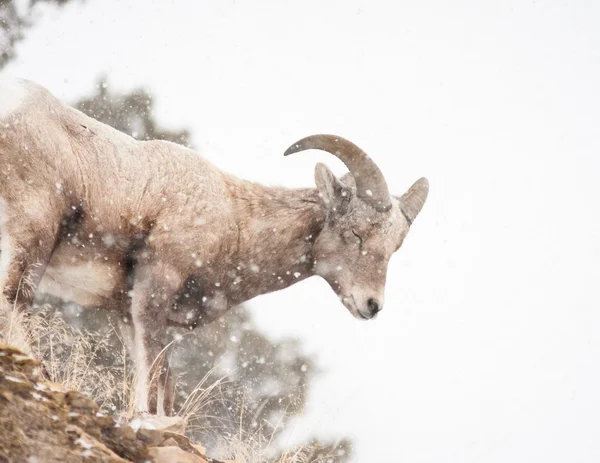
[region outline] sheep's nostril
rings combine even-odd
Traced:
[[[376,300],[372,298],[371,297],[368,301],[368,306],[370,310],[370,312],[374,315],[378,313],[380,311],[382,307],[378,304]]]

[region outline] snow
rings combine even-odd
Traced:
[[[82,447],[87,450],[91,449],[93,448],[93,444],[90,442],[80,437],[74,441],[74,444]]]
[[[34,399],[45,402],[48,402],[48,399],[37,392],[31,392],[32,395]]]
[[[153,429],[152,427],[148,428],[149,427],[141,427],[143,426],[143,422],[142,419],[136,418],[129,423],[129,425],[133,430],[137,432],[140,429]]]
[[[600,353],[597,280],[598,270],[598,140],[598,3],[497,1],[473,5],[469,2],[415,2],[409,9],[400,2],[304,2],[297,7],[282,0],[258,12],[253,2],[232,2],[213,7],[210,2],[171,2],[158,11],[138,3],[109,0],[114,16],[102,14],[109,7],[88,2],[39,28],[23,45],[13,69],[44,82],[71,101],[87,91],[99,72],[113,70],[112,78],[123,89],[148,83],[162,100],[161,120],[193,128],[196,145],[223,169],[258,182],[310,186],[317,154],[279,159],[278,154],[295,136],[326,128],[357,139],[384,170],[391,191],[399,195],[418,175],[430,175],[435,190],[398,256],[391,261],[387,287],[387,306],[378,321],[355,326],[324,282],[311,279],[251,303],[262,326],[275,336],[302,336],[308,349],[317,353],[326,373],[312,391],[307,415],[296,434],[356,435],[356,461],[383,460],[396,451],[400,461],[476,462],[481,461],[599,461],[598,425],[600,377],[596,370]],[[179,24],[177,34],[160,34],[146,42],[132,39],[161,24]],[[104,31],[110,29],[113,43],[126,43],[127,47],[108,47]],[[293,29],[282,17],[295,17]],[[278,72],[264,73],[276,63]]]

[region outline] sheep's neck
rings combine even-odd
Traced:
[[[233,210],[239,233],[238,245],[232,259],[235,264],[235,284],[231,284],[229,293],[232,297],[231,303],[240,303],[258,295],[282,289],[313,275],[313,260],[312,249],[314,241],[323,227],[324,215],[317,189],[296,189],[270,188],[250,183],[237,183],[230,188],[234,206]]]

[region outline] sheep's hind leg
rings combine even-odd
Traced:
[[[9,343],[27,353],[31,353],[29,339],[24,318],[31,307],[35,290],[41,279],[54,248],[56,242],[60,220],[43,220],[38,212],[35,220],[31,219],[21,207],[7,208],[6,203],[1,200],[0,219],[0,332],[5,343]]]

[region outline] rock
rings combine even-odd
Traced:
[[[64,394],[65,403],[69,405],[72,409],[91,410],[97,410],[98,408],[97,404],[93,401],[85,397],[78,393],[73,391],[69,391]]]
[[[176,446],[171,446],[167,447],[156,447],[150,449],[150,454],[154,463],[208,463],[208,460],[196,455],[187,452]]]
[[[224,463],[207,457],[203,446],[193,443],[184,435],[185,421],[179,417],[142,416],[132,422],[135,427],[118,425],[114,418],[101,413],[97,404],[76,391],[68,391],[59,385],[42,380],[39,370],[40,363],[26,356],[16,349],[0,344],[0,462],[18,462],[25,461],[50,463],[93,462],[118,463],[128,462],[189,463]]]
[[[192,453],[205,458],[205,452],[202,446],[203,451],[199,451],[191,442],[187,437],[181,434],[176,433],[168,431],[165,431],[163,435],[165,439],[173,441],[177,443],[177,446],[190,453]]]
[[[206,451],[205,447],[199,444],[195,443],[191,443],[192,447],[194,447],[194,449],[202,455],[206,455]]]
[[[168,439],[162,442],[161,446],[163,447],[178,446],[177,441],[176,441],[172,438],[168,438]]]
[[[127,460],[121,458],[108,448],[101,442],[99,442],[94,438],[75,426],[68,426],[65,430],[71,441],[71,450],[73,454],[92,461],[94,460],[118,463],[127,463]]]
[[[148,429],[139,429],[136,434],[137,438],[145,443],[149,446],[159,446],[163,443],[165,439],[164,435],[164,431],[160,430]]]

